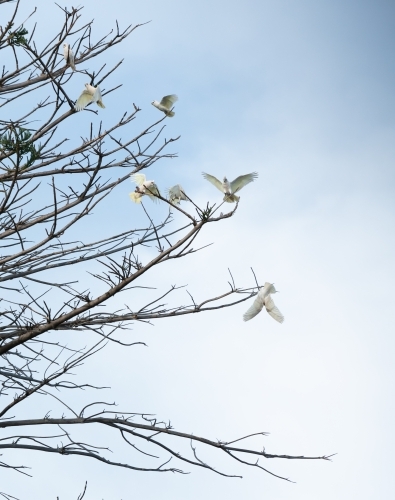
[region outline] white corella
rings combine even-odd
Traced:
[[[260,289],[253,303],[243,316],[243,321],[248,321],[254,317],[261,312],[264,306],[268,314],[281,324],[284,320],[284,317],[277,307],[275,305],[271,295],[277,292],[273,284],[266,282],[264,286]]]
[[[232,203],[239,201],[240,197],[235,194],[237,192],[241,190],[244,186],[253,181],[258,177],[258,173],[256,172],[251,173],[239,176],[230,183],[226,177],[224,177],[223,182],[211,175],[204,172],[202,174],[204,178],[210,182],[218,189],[225,194],[223,200],[227,202]]]
[[[174,104],[178,99],[177,95],[173,94],[171,94],[163,97],[160,102],[156,101],[157,100],[152,101],[152,105],[161,111],[165,113],[165,115],[169,117],[173,117],[175,114],[172,110]]]
[[[85,89],[81,94],[78,99],[75,105],[76,111],[80,111],[84,109],[90,102],[95,102],[99,107],[104,108],[105,107],[102,101],[102,97],[101,92],[99,86],[95,87],[87,83],[85,85]]]

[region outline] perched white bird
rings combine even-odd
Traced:
[[[243,316],[243,320],[247,321],[251,319],[257,315],[263,308],[264,305],[267,312],[277,321],[281,323],[284,321],[284,317],[277,307],[276,307],[270,294],[273,294],[277,292],[273,284],[266,282],[264,286],[260,289],[253,303]]]
[[[99,86],[95,87],[87,83],[85,86],[86,87],[79,97],[75,105],[76,111],[80,111],[84,109],[90,102],[96,102],[97,105],[102,108],[106,108],[105,107],[102,101],[102,97],[101,92]]]
[[[226,177],[224,177],[223,182],[220,181],[215,177],[209,174],[203,172],[202,174],[204,178],[213,184],[218,189],[225,194],[223,200],[230,203],[233,203],[240,200],[240,198],[234,194],[239,191],[246,185],[251,182],[258,177],[258,173],[256,172],[251,173],[240,176],[231,182],[230,183]]]
[[[137,184],[137,186],[134,192],[129,193],[131,200],[135,203],[141,203],[141,198],[145,195],[149,197],[152,201],[156,202],[157,200],[155,194],[159,194],[159,191],[154,181],[152,180],[146,180],[146,176],[144,174],[140,174],[136,173],[137,174],[131,174],[131,180]]]
[[[69,44],[64,43],[63,45],[64,55],[64,59],[65,59],[67,64],[71,67],[74,72],[76,69],[74,62],[74,54]]]
[[[165,113],[167,117],[172,117],[176,114],[171,110],[174,104],[178,99],[178,95],[173,94],[172,95],[164,96],[160,102],[154,100],[151,104],[161,111]]]
[[[183,189],[181,185],[177,184],[176,185],[172,187],[167,190],[169,201],[174,204],[180,204],[181,199],[182,200],[187,200],[187,198]]]

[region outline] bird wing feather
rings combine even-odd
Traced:
[[[146,181],[146,177],[145,174],[144,174],[134,173],[136,174],[131,174],[130,176],[133,182],[135,182],[137,186],[142,186],[145,181]]]
[[[84,90],[79,97],[75,105],[75,109],[78,111],[83,110],[92,100],[92,95],[86,90]]]
[[[99,86],[97,86],[94,92],[93,97],[93,101],[96,102],[99,100],[103,99],[102,98],[101,92]]]
[[[251,319],[261,312],[261,311],[263,307],[264,303],[260,296],[258,294],[253,303],[248,310],[244,313],[243,318],[244,321],[247,321]]]
[[[210,182],[218,189],[223,193],[224,191],[222,182],[220,181],[215,177],[211,175],[204,172],[202,174],[204,178]]]
[[[280,323],[284,322],[284,317],[275,304],[271,296],[269,294],[265,299],[265,306],[267,311],[270,316]]]
[[[179,186],[180,190],[180,200],[188,201],[187,200],[187,198],[183,189],[181,186]]]
[[[177,194],[177,193],[172,192],[171,188],[166,190],[167,194],[167,197],[170,202],[174,204],[180,204],[180,198]]]
[[[68,47],[68,52],[67,54],[68,58],[66,58],[66,59],[70,66],[73,70],[76,70],[74,59],[74,54],[69,45]]]
[[[238,191],[244,187],[246,185],[251,182],[256,178],[258,177],[257,171],[252,173],[243,175],[238,177],[230,183],[231,187],[231,192],[234,193]]]
[[[130,193],[129,192],[130,199],[135,203],[141,203],[142,199],[142,195],[139,193],[134,191]]]
[[[146,186],[145,193],[152,201],[156,203],[158,200],[158,198],[154,195],[158,195],[160,194],[158,188],[155,183],[154,183],[151,181],[153,183],[148,186]]]
[[[99,86],[97,86],[93,95],[93,101],[96,102],[97,105],[102,108],[106,108],[105,107],[102,101],[102,95]]]
[[[178,96],[174,94],[170,95],[164,96],[160,102],[160,104],[169,110],[173,107],[174,103],[178,100]]]
[[[178,184],[166,190],[169,201],[172,203],[180,204],[181,199],[182,200],[186,201],[188,199],[187,198],[181,185]]]

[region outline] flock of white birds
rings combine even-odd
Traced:
[[[253,303],[243,316],[244,321],[248,321],[260,313],[264,306],[270,316],[280,323],[284,322],[284,317],[275,305],[271,295],[277,292],[273,284],[266,282],[264,286],[259,290]],[[254,180],[258,177],[258,173],[254,172],[239,176],[230,183],[225,176],[222,182],[214,176],[204,172],[202,176],[224,194],[223,201],[230,203],[239,202],[240,197],[236,195],[242,188]],[[159,190],[154,180],[147,180],[144,174],[136,173],[131,175],[131,179],[136,185],[135,191],[129,194],[131,200],[135,203],[141,203],[143,196],[146,196],[156,203],[158,200]],[[84,89],[75,104],[75,111],[81,111],[92,102],[96,103],[100,108],[105,108],[99,86],[95,87],[87,83]],[[174,104],[178,99],[177,95],[173,94],[162,97],[160,102],[155,100],[150,103],[168,117],[173,117],[175,114],[173,110]],[[180,204],[181,201],[188,201],[188,197],[180,184],[177,184],[167,190],[167,199],[172,204]],[[74,54],[69,44],[63,44],[64,54],[64,58],[73,71],[76,71]]]

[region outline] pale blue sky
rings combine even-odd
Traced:
[[[124,351],[112,346],[83,369],[87,379],[97,370],[102,384],[114,387],[111,396],[123,408],[153,412],[180,430],[223,440],[262,430],[272,433],[264,442],[268,453],[317,454],[339,453],[331,463],[275,461],[266,465],[275,472],[289,477],[298,484],[287,483],[204,452],[221,470],[244,475],[244,479],[227,479],[199,469],[186,476],[130,472],[70,457],[31,457],[34,479],[15,477],[15,483],[1,489],[23,499],[75,499],[88,479],[87,500],[170,499],[328,500],[333,498],[384,499],[393,496],[394,400],[395,313],[393,304],[394,262],[394,79],[395,4],[390,1],[202,1],[196,2],[147,0],[141,2],[85,0],[85,16],[94,17],[97,33],[108,29],[109,20],[137,23],[153,20],[109,53],[110,63],[124,57],[124,63],[108,84],[124,83],[123,89],[106,97],[106,108],[98,117],[107,126],[134,102],[143,108],[136,130],[158,118],[158,112],[149,102],[171,92],[179,94],[175,117],[166,121],[166,137],[182,136],[173,148],[180,157],[157,164],[147,175],[164,188],[178,181],[198,202],[219,201],[217,190],[201,178],[202,170],[219,177],[259,171],[259,179],[244,189],[237,216],[203,233],[201,242],[216,244],[188,259],[160,268],[156,282],[164,291],[170,284],[186,285],[198,298],[226,289],[228,266],[240,285],[252,286],[251,265],[261,282],[272,281],[280,291],[275,300],[286,319],[281,326],[263,313],[247,324],[241,320],[246,306],[158,323],[153,327],[134,326],[134,338],[146,341],[150,347]],[[140,208],[129,204],[129,186],[121,186],[100,216],[99,224],[124,227],[125,219],[138,220]],[[37,0],[39,28],[45,12],[57,12],[46,0]],[[77,136],[83,135],[81,115],[73,117]],[[71,81],[77,97],[85,79]],[[119,304],[136,299],[122,295]],[[161,207],[153,207],[153,213],[160,215]]]

